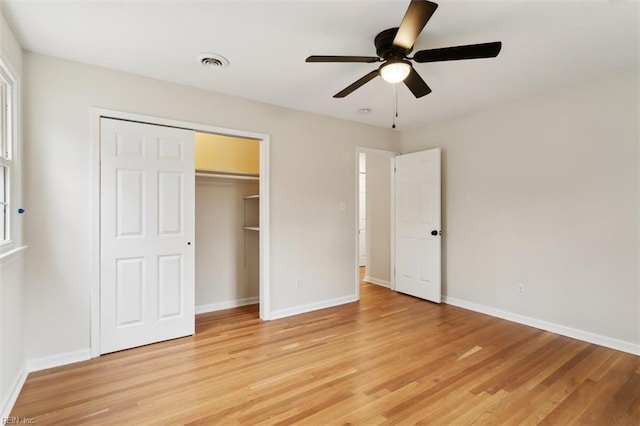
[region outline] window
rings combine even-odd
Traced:
[[[14,162],[12,156],[12,150],[14,138],[13,125],[13,110],[12,105],[14,84],[12,79],[1,61],[0,62],[0,246],[11,240],[11,214],[12,208],[11,201],[12,187],[11,189],[12,177],[15,173],[14,166]]]

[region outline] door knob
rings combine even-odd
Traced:
[[[431,235],[436,236],[438,235],[438,231],[436,230],[432,230],[431,233]]]

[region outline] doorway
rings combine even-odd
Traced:
[[[259,256],[259,291],[260,319],[265,320],[270,320],[269,291],[269,144],[269,135],[261,134],[194,123],[172,120],[117,111],[94,108],[92,112],[92,195],[92,272],[91,299],[91,357],[100,356],[100,336],[101,332],[100,309],[101,270],[100,262],[101,242],[101,229],[100,225],[102,216],[100,199],[101,195],[101,118],[120,120],[157,126],[224,135],[257,140],[260,145],[260,175],[258,183],[260,196],[260,201],[257,214],[260,222],[260,230],[258,238]]]
[[[359,242],[358,246],[359,248],[359,265],[362,271],[366,271],[366,191],[366,154],[362,151],[359,155],[359,168],[358,172],[359,180],[359,188],[358,192],[359,198],[358,202],[359,210],[358,236]]]
[[[365,271],[360,265],[360,245],[359,231],[356,237],[355,294],[359,296],[360,275],[362,274],[365,282],[382,286],[440,304],[442,291],[441,274],[441,184],[440,149],[435,149],[400,155],[387,151],[358,147],[356,151],[356,229],[360,228],[362,204],[365,212],[366,258]],[[361,186],[360,162],[365,164],[365,183]],[[360,197],[362,187],[364,196]]]
[[[357,222],[358,236],[356,246],[357,254],[356,277],[356,294],[359,294],[360,274],[366,282],[392,289],[392,259],[391,252],[392,244],[391,240],[392,210],[391,206],[392,194],[392,159],[396,156],[394,152],[358,147],[356,151],[357,165]]]

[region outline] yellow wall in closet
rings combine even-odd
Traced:
[[[259,174],[259,141],[255,140],[228,136],[195,132],[195,170],[223,172],[228,173]]]

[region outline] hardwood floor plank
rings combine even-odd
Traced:
[[[640,374],[628,374],[629,370],[640,363],[637,357],[629,355],[618,361],[609,372],[610,373],[594,384],[597,388],[593,396],[589,395],[591,401],[584,406],[583,413],[578,419],[572,422],[576,424],[609,425],[640,424]],[[568,406],[565,411],[576,412]]]
[[[558,370],[563,371],[563,375],[559,376],[557,372],[553,372],[554,382],[549,386],[544,385],[545,381],[541,382],[541,386],[547,388],[532,403],[536,407],[527,411],[520,410],[518,421],[531,424],[539,424],[555,410],[562,405],[565,400],[583,384],[589,379],[590,375],[600,367],[602,360],[598,355],[597,346],[593,351],[589,351],[589,355],[585,356],[586,351],[583,349],[578,352],[566,363],[561,366]],[[621,380],[626,376],[614,369],[619,360],[624,359],[628,354],[616,352],[617,356],[610,366],[609,373],[605,377],[609,380]],[[581,410],[572,415],[573,418],[579,418]],[[579,342],[583,347],[592,346],[586,343]],[[608,401],[612,395],[608,395],[603,398]],[[626,366],[622,368],[629,370],[632,366]],[[572,364],[570,369],[565,368],[568,364]],[[575,361],[580,358],[580,362]]]
[[[639,424],[640,372],[638,357],[451,306],[434,304],[363,282],[359,302],[269,322],[259,321],[257,304],[197,316],[197,335],[110,354],[80,363],[30,374],[11,414],[32,419],[39,425],[172,424],[207,425],[301,425],[504,424]]]

